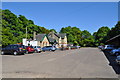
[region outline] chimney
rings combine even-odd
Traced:
[[[36,32],[34,32],[33,35],[33,40],[36,40]]]
[[[51,37],[54,38],[54,31],[50,32],[52,33]]]

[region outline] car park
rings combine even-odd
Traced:
[[[116,55],[116,56],[120,54],[120,48],[116,49],[114,49],[110,51],[111,56],[112,55]]]
[[[117,55],[116,62],[116,63],[120,65],[120,54],[118,57]]]
[[[54,46],[46,46],[42,48],[42,50],[43,52],[48,51],[55,51],[56,49],[56,47]]]
[[[40,46],[33,46],[34,49],[36,50],[34,51],[40,53],[42,50]]]
[[[22,54],[26,53],[26,50],[24,45],[14,44],[10,45],[6,46],[8,47],[2,48],[1,54],[3,55],[6,54],[14,54],[15,55]]]
[[[35,52],[35,48],[34,50],[33,46],[26,46],[26,48],[27,52],[25,53],[34,53]]]

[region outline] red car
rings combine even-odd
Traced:
[[[35,49],[31,46],[26,46],[26,48],[27,52],[25,53],[34,53],[35,51]]]

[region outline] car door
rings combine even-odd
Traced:
[[[17,45],[12,45],[10,51],[11,54],[15,53],[13,52],[19,47]]]
[[[48,51],[50,49],[47,45],[46,50]]]
[[[14,46],[15,45],[11,45],[9,49],[8,49],[10,54],[14,53],[12,52],[14,47]]]
[[[5,53],[10,53],[11,46],[10,45],[5,48]]]

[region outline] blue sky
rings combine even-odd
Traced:
[[[3,2],[2,5],[2,9],[8,9],[12,12],[17,15],[23,15],[28,19],[33,20],[35,24],[46,28],[49,29],[54,29],[59,32],[62,27],[65,27],[70,26],[75,27],[73,26],[80,28],[80,30],[87,30],[91,33],[95,32],[96,31],[101,27],[103,26],[114,27],[118,20],[118,3],[116,2]]]

